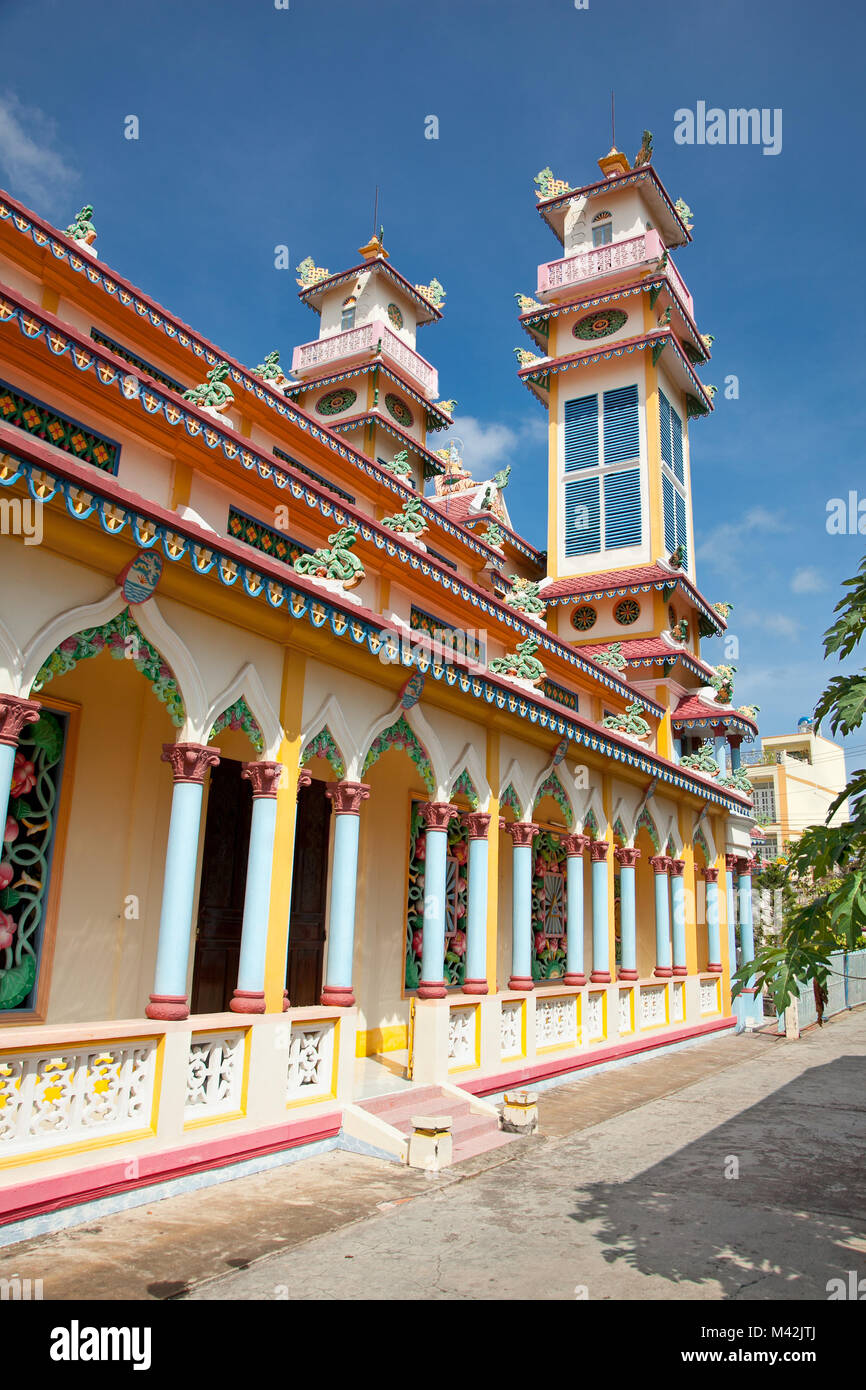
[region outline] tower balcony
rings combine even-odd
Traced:
[[[546,301],[556,298],[564,292],[591,283],[593,289],[608,285],[631,275],[652,269],[665,252],[665,247],[657,231],[649,229],[637,236],[600,246],[568,257],[542,264],[538,268],[537,296]],[[693,317],[693,299],[669,255],[664,272]]]
[[[295,347],[292,362],[292,374],[299,379],[313,378],[337,365],[344,366],[368,361],[379,352],[384,360],[392,363],[415,383],[431,401],[438,395],[438,371],[380,320],[374,321],[322,338]]]

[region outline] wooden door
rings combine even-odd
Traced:
[[[241,762],[225,758],[211,770],[202,865],[197,924],[191,1009],[193,1013],[226,1012],[237,982],[252,803],[252,792],[250,782],[241,778]]]
[[[287,974],[286,986],[291,1004],[300,1007],[318,1004],[321,996],[325,932],[325,920],[331,804],[325,794],[325,784],[315,779],[299,793],[294,859]]]

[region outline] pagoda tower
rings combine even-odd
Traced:
[[[308,258],[298,266],[299,298],[320,316],[319,338],[295,347],[292,364],[294,382],[285,392],[332,431],[345,434],[355,449],[387,468],[393,468],[421,493],[426,480],[444,472],[444,460],[427,446],[428,433],[451,426],[454,401],[438,402],[438,372],[416,349],[418,329],[441,318],[445,291],[435,278],[427,285],[414,285],[391,266],[381,233],[358,250],[362,262],[334,275]]]
[[[757,732],[753,717],[731,707],[732,683],[700,659],[700,639],[723,632],[728,605],[710,605],[696,586],[689,424],[711,413],[714,388],[702,384],[696,371],[709,360],[712,339],[698,330],[692,297],[670,254],[691,242],[691,212],[683,201],[673,202],[652,166],[652,136],[647,132],[633,164],[615,147],[599,162],[602,178],[575,188],[544,170],[537,176],[539,213],[561,243],[563,256],[539,266],[534,298],[518,294],[521,325],[533,341],[533,351],[517,349],[520,378],[549,411],[547,575],[541,586],[551,627],[599,661],[617,670],[669,710],[661,735],[662,750],[675,757],[691,753],[709,737],[721,762],[729,743],[733,767],[739,764],[739,742]]]

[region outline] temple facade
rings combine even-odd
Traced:
[[[381,233],[359,249],[357,263],[335,274],[308,258],[297,268],[301,300],[316,314],[318,335],[250,369],[193,331],[102,259],[91,208],[63,231],[0,194],[0,796],[8,798],[0,868],[0,1240],[111,1194],[112,1200],[150,1200],[176,1179],[204,1180],[339,1144],[404,1160],[408,1139],[380,1102],[394,1084],[496,1124],[491,1096],[744,1023],[761,1003],[748,993],[731,1010],[730,977],[739,951],[751,956],[752,801],[739,750],[756,736],[755,709],[734,706],[731,668],[708,666],[699,643],[725,629],[728,608],[698,587],[691,502],[691,431],[713,409],[700,377],[711,345],[671,254],[691,241],[690,213],[660,183],[646,142],[634,165],[616,149],[600,161],[601,178],[575,188],[545,170],[537,177],[539,211],[563,254],[540,266],[532,296],[519,294],[518,376],[549,416],[547,550],[528,541],[506,502],[516,461],[480,480],[452,434],[454,399],[440,399],[437,369],[418,350],[444,311],[445,291],[436,278],[416,285],[393,266]]]

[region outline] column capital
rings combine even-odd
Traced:
[[[311,784],[312,780],[312,774],[305,769],[301,768],[298,773],[298,777],[296,791],[296,797],[299,795],[301,790]]]
[[[467,827],[469,840],[483,840],[487,838],[491,816],[487,813],[475,811],[465,814],[462,818],[463,824]]]
[[[573,857],[582,856],[586,851],[590,843],[590,837],[580,833],[574,833],[566,836],[562,837],[560,842],[565,850],[567,857]]]
[[[347,814],[359,816],[361,803],[370,797],[370,787],[363,783],[351,781],[339,781],[326,783],[326,795],[333,803],[334,811],[336,815]]]
[[[641,852],[639,848],[635,847],[617,847],[614,852],[617,862],[624,867],[634,867],[637,861],[641,856]]]
[[[460,814],[457,807],[447,802],[440,802],[431,801],[418,804],[418,809],[423,819],[425,830],[446,831],[452,819]]]
[[[220,748],[190,742],[182,743],[164,744],[161,759],[171,764],[174,783],[190,783],[202,785],[209,768],[216,765],[220,759]]]
[[[733,854],[725,854],[725,864],[727,872],[735,872],[737,865],[737,856]]]
[[[590,841],[590,854],[592,863],[601,862],[606,860],[611,843],[606,840]]]
[[[38,720],[41,707],[39,702],[12,695],[4,694],[0,696],[0,744],[16,747],[25,725],[33,723]]]
[[[515,848],[522,847],[531,847],[532,843],[540,828],[537,824],[530,822],[515,822],[504,824],[503,828],[511,837]]]
[[[671,877],[683,877],[685,866],[685,861],[675,858],[670,858],[668,868]]]
[[[281,763],[268,761],[252,761],[242,763],[241,777],[251,782],[253,799],[266,798],[276,799],[278,787],[283,768]]]
[[[669,869],[670,861],[669,857],[665,855],[660,854],[651,857],[649,861],[655,875],[660,875],[667,874]]]
[[[703,869],[703,877],[707,883],[718,883],[719,870],[715,867],[707,867]]]
[[[753,871],[755,861],[752,858],[738,857],[736,861],[737,868],[737,872],[740,877],[750,877]]]

